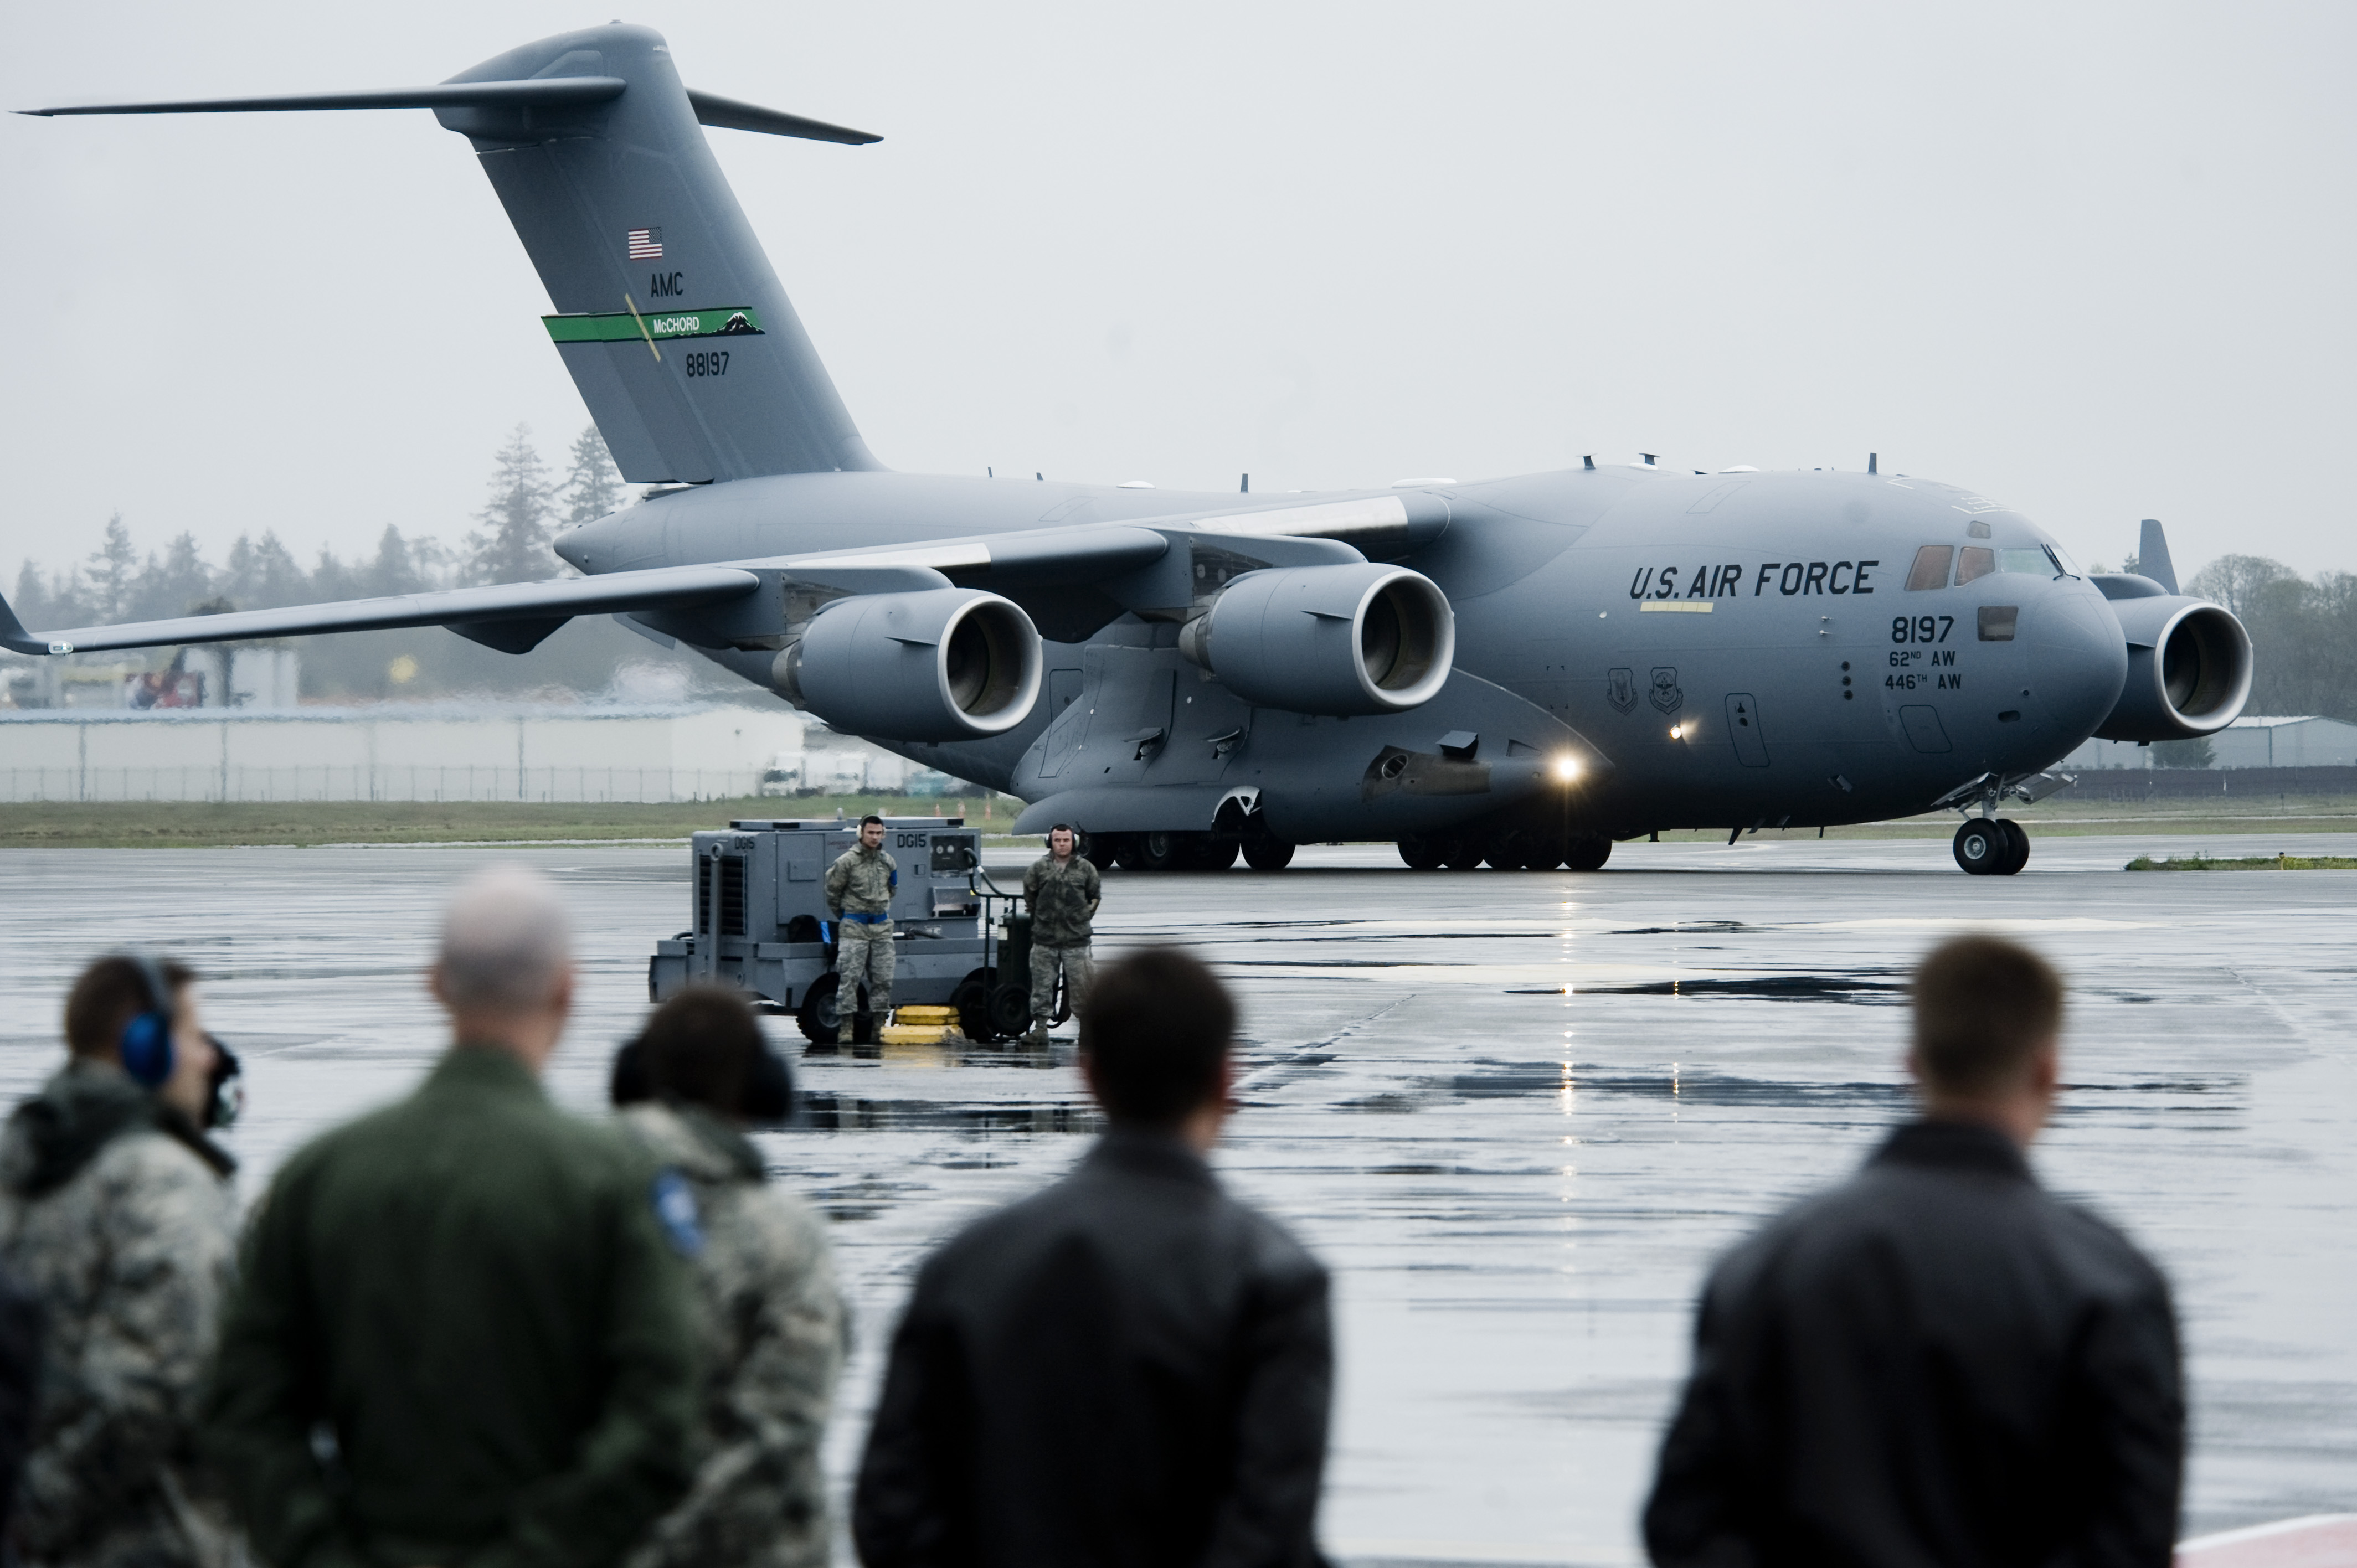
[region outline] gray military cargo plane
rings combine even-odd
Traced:
[[[1474,483],[1413,481],[1388,489],[1270,497],[893,474],[862,440],[708,148],[702,125],[861,145],[875,136],[685,89],[658,33],[616,24],[533,42],[431,88],[47,109],[41,114],[424,108],[469,140],[557,308],[545,324],[625,478],[650,487],[640,499],[556,541],[576,578],[127,625],[29,632],[0,604],[0,644],[33,655],[429,624],[520,654],[576,615],[608,614],[660,642],[684,645],[840,729],[1029,801],[1017,829],[1080,823],[1096,857],[1140,868],[1285,865],[1300,842],[1393,839],[1411,867],[1601,867],[1614,842],[1662,829],[1844,824],[1951,807],[1964,814],[1954,854],[1967,872],[2011,875],[2029,856],[2028,835],[1996,811],[2061,786],[2051,768],[2088,736],[2150,742],[2213,733],[2239,714],[2253,675],[2249,638],[2227,610],[2179,595],[2158,523],[2146,522],[2139,575],[2086,575],[2026,516],[1955,485],[1878,472],[1674,472],[1652,459]]]

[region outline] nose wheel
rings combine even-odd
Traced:
[[[2008,819],[1979,818],[1966,821],[1954,836],[1953,850],[1958,865],[1968,874],[1982,875],[2012,875],[2022,870],[2030,854],[2030,839],[2020,824]]]

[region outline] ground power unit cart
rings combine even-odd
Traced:
[[[694,981],[737,985],[794,1017],[808,1040],[832,1045],[837,1038],[841,1008],[823,878],[830,865],[857,842],[856,822],[832,820],[737,820],[726,830],[693,834],[694,906],[691,929],[659,943],[648,967],[650,997],[658,1003]],[[896,932],[893,1004],[952,1005],[967,1037],[986,1042],[1016,1036],[1031,1026],[1028,976],[1030,924],[1017,897],[998,891],[980,867],[980,832],[957,817],[885,818],[885,847],[897,864],[899,881],[890,911]],[[864,989],[854,1004],[858,1041],[869,1041],[883,1021],[870,1015]]]

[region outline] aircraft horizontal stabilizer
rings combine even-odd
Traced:
[[[629,84],[623,78],[601,74],[508,81],[457,81],[409,88],[235,98],[59,105],[15,112],[38,118],[117,114],[297,112],[403,109],[554,108],[605,103],[623,95]],[[685,92],[697,122],[704,125],[852,145],[877,144],[879,135],[690,89]]]
[[[511,584],[334,603],[39,632],[27,631],[4,600],[0,600],[0,646],[26,655],[59,654],[423,626],[446,626],[492,646],[522,652],[572,616],[622,611],[678,609],[743,598],[760,585],[756,573],[734,567],[700,565],[662,568],[537,583]],[[538,632],[527,641],[520,634],[526,626]]]
[[[586,76],[535,80],[452,82],[411,88],[240,98],[53,106],[16,112],[38,117],[151,113],[286,112],[421,108],[436,109],[477,107],[553,107],[605,102],[622,95],[628,83],[619,77]]]

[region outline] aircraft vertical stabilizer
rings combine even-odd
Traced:
[[[2161,585],[2172,596],[2180,592],[2161,522],[2157,520],[2142,520],[2136,573]]]
[[[431,108],[443,126],[468,135],[559,312],[546,324],[624,478],[636,483],[705,482],[777,474],[877,468],[705,140],[702,124],[860,145],[877,136],[683,88],[661,34],[619,24],[556,36],[510,51],[442,84],[415,88],[223,99],[66,105],[21,112],[44,117],[96,114],[283,112]]]
[[[662,36],[646,27],[615,25],[557,36],[513,49],[454,78],[452,82],[619,77],[628,88],[609,102],[555,109],[501,105],[436,108],[441,124],[468,135],[558,310],[549,329],[624,477],[635,482],[731,480],[758,475],[879,467],[867,450],[718,166]],[[762,112],[732,103],[714,122],[806,134],[809,131],[753,122]]]

